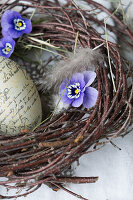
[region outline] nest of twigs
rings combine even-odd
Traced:
[[[5,196],[0,195],[0,199],[23,196],[36,190],[44,183],[54,189],[60,188],[65,189],[63,185],[68,182],[77,183],[88,183],[97,181],[97,177],[69,177],[64,174],[69,169],[73,162],[78,160],[83,154],[97,150],[112,139],[120,135],[126,134],[127,129],[131,123],[132,107],[131,108],[132,98],[132,87],[126,83],[131,74],[128,70],[129,63],[121,57],[117,45],[102,38],[102,34],[98,33],[94,27],[93,29],[93,24],[101,27],[105,32],[105,25],[103,20],[98,20],[93,12],[100,11],[111,15],[117,25],[113,26],[106,24],[107,30],[111,31],[118,36],[122,34],[133,40],[133,35],[124,23],[117,16],[101,5],[90,0],[82,0],[92,8],[89,10],[82,9],[71,1],[67,1],[63,6],[56,0],[54,2],[37,0],[24,0],[23,2],[16,0],[10,4],[8,1],[0,6],[1,14],[6,9],[12,9],[17,6],[20,6],[22,15],[28,17],[33,13],[27,8],[36,8],[34,15],[34,19],[39,13],[44,20],[38,23],[33,20],[33,29],[32,33],[41,33],[41,35],[35,35],[37,39],[49,40],[52,45],[60,47],[65,50],[72,51],[75,45],[75,39],[78,32],[77,42],[77,46],[83,48],[87,47],[94,48],[100,45],[100,50],[104,56],[104,66],[99,64],[96,68],[97,78],[98,99],[95,106],[91,109],[70,108],[62,113],[52,116],[52,118],[46,121],[32,132],[25,131],[13,136],[0,135],[0,177],[6,177],[6,181],[0,181],[0,185],[8,189],[28,188],[28,190],[21,195]],[[38,45],[37,42],[32,40],[24,35],[25,42],[36,45]]]

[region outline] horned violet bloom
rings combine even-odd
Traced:
[[[64,80],[61,84],[59,89],[59,93],[60,97],[62,96],[61,100],[65,103],[68,104],[72,104],[73,107],[78,107],[83,104],[85,108],[89,108],[94,106],[96,103],[97,98],[98,94],[98,91],[94,88],[89,86],[92,84],[96,77],[96,73],[92,71],[86,71],[82,73],[75,73],[72,77],[70,81],[67,79]]]
[[[8,36],[9,37],[3,37],[0,41],[0,56],[7,57],[8,59],[14,50],[15,42],[12,38]]]
[[[22,18],[20,14],[18,12],[10,10],[6,10],[8,11],[5,11],[1,18],[1,20],[2,32],[3,36],[9,36],[13,38],[17,38],[21,36],[22,36],[22,34],[26,33],[30,33],[32,30],[32,25],[30,20],[28,19]]]

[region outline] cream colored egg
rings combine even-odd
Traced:
[[[30,129],[30,130],[40,123],[42,119],[42,110],[40,98],[37,90],[33,82],[30,78],[26,71],[20,68],[18,64],[17,64],[13,61],[4,57],[0,56],[0,134],[14,134],[24,129]]]

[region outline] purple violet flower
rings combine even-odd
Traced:
[[[68,104],[72,104],[73,107],[78,107],[82,105],[83,104],[85,108],[89,108],[94,106],[96,103],[96,102],[98,95],[98,91],[94,88],[89,86],[92,84],[96,77],[96,73],[92,71],[86,71],[82,73],[75,73],[72,77],[70,81],[67,79],[64,80],[61,84],[59,90],[59,94],[60,98],[62,96],[61,100],[65,103]]]
[[[15,42],[12,38],[8,36],[9,37],[3,37],[0,41],[0,56],[7,57],[8,59],[14,50]]]
[[[2,34],[4,37],[9,36],[13,38],[17,38],[21,36],[22,36],[22,34],[26,33],[30,33],[32,30],[32,25],[30,20],[28,19],[22,18],[20,14],[18,12],[10,10],[6,10],[8,11],[5,11],[1,18]]]

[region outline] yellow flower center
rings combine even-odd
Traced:
[[[18,22],[19,27],[21,27],[23,25],[22,22]]]
[[[77,89],[75,90],[75,94],[77,94],[81,91],[78,89]]]
[[[14,19],[14,23],[15,27],[14,26],[15,30],[20,31],[27,29],[26,28],[26,24],[24,20],[22,19]]]
[[[67,97],[70,99],[75,99],[79,98],[81,90],[80,87],[80,83],[74,83],[76,84],[72,84],[67,87],[67,91],[68,91]]]
[[[3,53],[6,55],[10,54],[8,53],[12,50],[12,46],[8,41],[5,46],[6,47],[2,49]]]
[[[7,48],[7,52],[10,52],[11,48],[9,48],[11,47]]]

